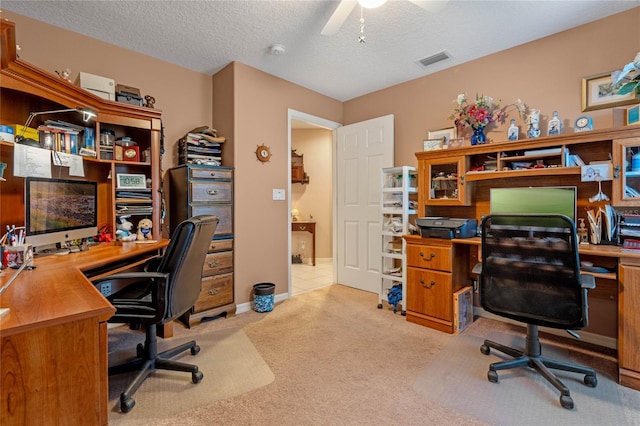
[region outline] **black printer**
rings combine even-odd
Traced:
[[[462,238],[470,238],[476,236],[477,228],[477,219],[452,218],[444,217],[422,217],[416,219],[416,224],[422,237],[447,239]]]

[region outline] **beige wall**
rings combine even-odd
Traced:
[[[631,61],[640,48],[640,6],[626,12],[485,57],[418,79],[401,84],[345,102],[343,124],[349,124],[388,114],[395,115],[395,165],[418,165],[414,153],[422,149],[422,142],[428,131],[454,126],[448,119],[458,93],[465,93],[472,98],[476,93],[488,95],[510,104],[519,98],[529,105],[541,110],[541,128],[546,132],[547,122],[554,110],[558,111],[566,131],[572,132],[574,119],[581,114],[581,78],[588,76],[612,71]],[[596,128],[612,127],[611,108],[589,112]],[[505,125],[489,127],[488,137],[497,140],[506,140],[507,119]],[[524,123],[517,119],[523,138]]]
[[[294,183],[291,187],[291,200],[292,208],[297,208],[300,213],[300,220],[310,220],[310,215],[316,223],[316,259],[332,259],[332,222],[333,206],[332,177],[331,173],[332,167],[333,144],[332,131],[324,129],[293,129],[291,137],[292,143],[292,149],[296,149],[296,153],[304,155],[304,169],[310,180],[309,184]],[[312,256],[312,236],[307,232],[294,232],[292,236],[292,254],[302,254],[305,261]],[[305,241],[306,245],[305,249],[301,250],[300,241]]]
[[[288,187],[288,108],[329,120],[348,124],[388,114],[395,115],[395,165],[416,165],[415,152],[420,150],[427,131],[451,126],[448,116],[458,93],[465,92],[471,96],[478,92],[511,102],[518,98],[543,111],[543,127],[553,110],[558,110],[568,132],[573,121],[581,112],[581,78],[619,68],[631,60],[640,48],[640,7],[629,11],[449,69],[342,103],[240,63],[233,63],[212,77],[198,73],[33,20],[5,12],[3,17],[16,22],[18,42],[22,47],[21,58],[49,71],[70,67],[74,77],[80,70],[110,77],[121,83],[141,88],[142,92],[156,97],[156,107],[163,111],[167,153],[162,163],[165,170],[175,164],[175,143],[180,136],[193,127],[206,124],[216,127],[228,140],[223,150],[224,164],[235,166],[235,283],[237,304],[250,301],[252,284],[264,281],[277,283],[276,294],[286,293],[288,278],[288,201],[272,201],[272,189]],[[590,112],[597,128],[612,126],[611,109]],[[270,145],[273,156],[268,164],[257,162],[254,152],[259,144]],[[503,139],[507,126],[489,131],[489,137],[499,141]]]
[[[73,82],[81,71],[114,79],[116,83],[139,88],[142,95],[152,95],[156,100],[155,108],[162,111],[162,119],[165,130],[165,154],[162,163],[162,169],[166,170],[177,163],[177,140],[189,130],[202,125],[211,125],[212,109],[211,93],[212,83],[210,76],[199,73],[88,37],[13,13],[3,11],[2,18],[15,22],[17,43],[21,47],[19,57],[51,73],[69,68],[71,72],[71,78]]]
[[[288,233],[288,201],[272,201],[272,189],[287,189],[289,176],[288,108],[339,123],[342,118],[342,103],[235,61],[233,66],[234,108],[234,144],[235,190],[235,286],[237,303],[250,302],[253,284],[261,282],[271,282],[276,284],[276,294],[286,293],[288,289]],[[257,145],[263,144],[271,147],[272,157],[270,162],[262,163],[256,159],[255,152]],[[217,107],[214,111],[214,122],[219,122]],[[213,80],[216,87],[218,77],[217,73]]]

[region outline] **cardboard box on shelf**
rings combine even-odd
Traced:
[[[75,84],[88,91],[104,99],[114,101],[115,99],[115,80],[104,77],[83,72],[81,71],[76,79]]]

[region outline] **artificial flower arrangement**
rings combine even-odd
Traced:
[[[621,82],[622,84],[615,94],[625,95],[635,91],[640,95],[640,52],[638,52],[633,61],[624,66],[623,70],[617,70],[611,73],[612,81],[612,87],[617,87]]]
[[[465,128],[469,126],[474,130],[482,129],[494,121],[503,122],[508,113],[508,109],[512,107],[516,109],[523,120],[526,116],[527,106],[519,98],[515,103],[504,106],[501,106],[501,100],[496,101],[492,98],[484,95],[480,96],[476,94],[475,102],[470,103],[465,94],[459,94],[456,101],[457,105],[452,112],[449,118],[453,120],[457,128]]]

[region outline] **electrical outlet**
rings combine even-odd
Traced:
[[[300,246],[302,250],[304,250],[306,246],[306,241],[301,241]]]
[[[100,283],[100,291],[104,297],[109,296],[110,296],[112,292],[111,284],[110,282]]]

